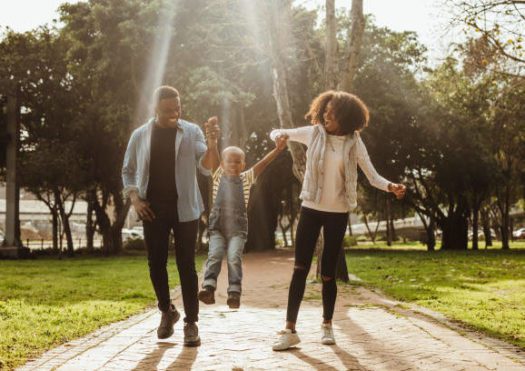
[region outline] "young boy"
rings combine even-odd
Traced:
[[[276,147],[250,169],[243,172],[245,168],[245,155],[242,149],[235,147],[228,147],[223,150],[221,164],[213,176],[213,204],[209,219],[209,253],[204,276],[203,289],[198,293],[199,300],[206,304],[215,304],[214,292],[217,285],[217,278],[220,272],[223,256],[227,253],[228,275],[229,283],[227,305],[233,309],[240,307],[241,282],[242,278],[242,255],[247,236],[248,227],[247,212],[247,207],[250,189],[259,174],[266,168],[268,164],[276,158],[282,150],[286,148],[287,138],[283,137],[276,141]]]

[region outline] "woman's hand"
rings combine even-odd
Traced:
[[[406,193],[406,186],[402,184],[390,183],[388,186],[388,191],[394,193],[397,199],[403,199]]]

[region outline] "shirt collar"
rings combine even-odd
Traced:
[[[184,131],[184,129],[183,120],[179,118],[177,122],[177,129],[183,131]],[[153,128],[153,124],[154,126],[156,120],[155,117],[151,117],[149,121],[149,125]]]

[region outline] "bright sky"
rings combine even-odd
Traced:
[[[373,14],[376,24],[387,27],[395,31],[414,31],[418,34],[420,42],[428,48],[429,58],[433,63],[436,63],[447,55],[450,43],[460,41],[462,37],[460,30],[456,29],[452,31],[449,25],[450,14],[443,4],[445,0],[363,0],[364,14]],[[296,0],[297,3],[303,4],[307,7],[314,7],[324,6],[326,0]],[[335,0],[336,7],[350,10],[352,0]]]
[[[447,30],[447,14],[442,8],[442,0],[364,0],[364,7],[365,13],[374,14],[377,24],[388,27],[396,31],[408,30],[417,32],[421,42],[428,47],[430,59],[435,62],[440,59],[446,54],[448,44],[459,37]],[[56,10],[65,0],[0,0],[0,26],[8,26],[16,31],[26,31],[49,22],[58,17]],[[310,7],[324,6],[324,0],[296,0],[297,3]],[[352,0],[336,0],[336,7],[348,8]],[[69,2],[76,2],[79,0],[69,0]]]

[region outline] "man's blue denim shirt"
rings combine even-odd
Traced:
[[[210,176],[212,171],[203,167],[202,163],[203,157],[208,148],[201,128],[195,124],[179,119],[177,125],[177,134],[175,143],[176,167],[176,184],[178,196],[177,207],[179,221],[184,222],[198,219],[204,210],[203,200],[197,182],[197,167],[203,175]],[[123,163],[122,174],[124,189],[124,194],[126,198],[131,190],[136,190],[140,198],[145,200],[148,186],[149,176],[151,134],[154,123],[153,118],[134,131],[129,140]]]

